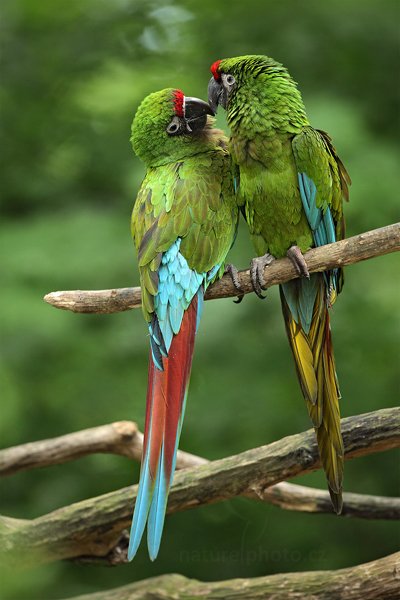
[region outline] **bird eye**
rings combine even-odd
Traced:
[[[181,121],[179,117],[175,115],[169,124],[166,129],[167,134],[172,136],[180,134],[182,131],[182,125]]]
[[[180,127],[179,123],[175,120],[172,120],[170,124],[168,126],[166,130],[169,135],[175,135],[179,133]]]
[[[235,83],[235,79],[233,75],[229,74],[227,74],[226,77],[226,83],[230,86],[234,85]]]

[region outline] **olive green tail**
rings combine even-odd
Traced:
[[[344,449],[340,426],[340,412],[339,407],[340,393],[336,373],[331,336],[326,287],[322,273],[312,276],[315,281],[297,280],[285,284],[285,289],[280,288],[282,309],[288,338],[295,361],[298,376],[309,414],[315,429],[321,461],[327,478],[332,503],[336,513],[340,515],[342,508],[342,489],[344,458]],[[314,285],[315,294],[308,294],[308,300],[313,300],[313,310],[309,312],[310,320],[307,333],[304,327],[305,320],[303,307],[299,304],[305,299],[304,287]],[[291,298],[290,303],[292,310],[295,302],[300,302],[297,306],[297,322],[286,299]]]

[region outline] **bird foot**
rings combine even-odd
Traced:
[[[238,293],[237,295],[237,299],[232,302],[240,304],[244,297],[244,292],[239,280],[238,269],[232,264],[230,263],[225,266],[225,273],[230,275],[233,285],[235,289]]]
[[[255,294],[261,299],[265,299],[266,297],[263,293],[263,289],[266,284],[264,278],[264,268],[272,263],[276,258],[267,252],[265,255],[252,259],[250,267],[250,273],[251,281]]]
[[[295,245],[292,245],[287,252],[287,256],[290,260],[295,268],[299,276],[303,277],[310,278],[310,274],[304,256],[301,251],[299,247]]]

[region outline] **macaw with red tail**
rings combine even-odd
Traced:
[[[208,104],[196,98],[186,97],[180,90],[166,89],[150,95],[142,102],[133,120],[131,141],[135,152],[148,168],[132,213],[132,233],[138,256],[142,294],[142,305],[150,336],[150,348],[144,444],[139,486],[134,511],[128,553],[129,561],[135,556],[147,522],[148,549],[151,560],[155,559],[159,551],[169,491],[173,476],[191,369],[195,337],[201,314],[204,294],[208,285],[223,274],[225,259],[236,235],[238,212],[234,191],[230,158],[222,132],[212,128],[212,110]]]

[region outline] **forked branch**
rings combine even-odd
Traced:
[[[27,522],[14,520],[5,524],[1,547],[9,559],[26,564],[84,556],[106,556],[110,550],[116,546],[124,530],[130,523],[137,486],[129,487],[59,509],[49,514]],[[169,499],[168,512],[174,512],[250,493],[262,496],[268,487],[284,480],[319,468],[320,464],[314,432],[310,431],[290,436],[266,446],[193,468],[180,470],[176,475]],[[342,419],[342,428],[346,459],[378,452],[400,446],[400,409],[394,408]]]
[[[9,476],[20,471],[60,464],[91,454],[100,453],[109,453],[124,456],[140,462],[143,445],[143,435],[138,429],[135,422],[121,421],[80,431],[54,438],[23,444],[0,451],[0,476]],[[260,492],[246,492],[246,497],[270,503],[287,510],[316,513],[332,513],[332,505],[327,491],[312,488],[285,482],[281,482],[271,486]],[[400,498],[394,498],[345,492],[343,516],[371,519],[400,519]],[[177,457],[177,469],[194,467],[210,462],[204,458],[179,450]]]

